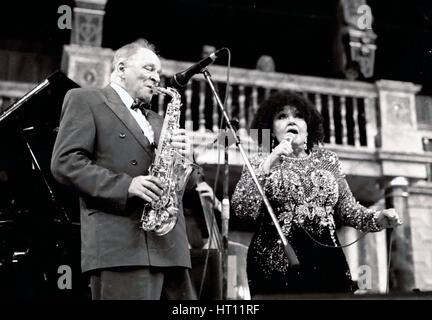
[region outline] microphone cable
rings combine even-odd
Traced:
[[[347,244],[343,245],[330,245],[323,243],[312,236],[309,231],[307,231],[305,227],[303,225],[299,225],[299,226],[307,235],[312,241],[319,245],[323,247],[330,248],[345,248],[350,246],[358,242],[362,239],[368,234],[371,232],[365,232],[361,235],[355,240]],[[387,230],[389,230],[387,259],[386,286],[386,293],[390,292],[389,291],[390,273],[391,258],[391,254],[393,238],[393,232],[394,228],[387,228]]]
[[[388,232],[389,232],[387,250],[387,262],[386,283],[386,287],[385,291],[387,295],[389,292],[390,274],[391,256],[393,240],[393,232],[394,228],[387,228]],[[316,243],[324,247],[333,248],[343,248],[348,247],[354,244],[362,239],[368,234],[371,232],[365,232],[354,241],[345,245],[333,246],[325,244],[317,240],[302,226],[301,227],[310,238]]]
[[[215,178],[213,185],[212,214],[211,228],[209,236],[209,241],[203,269],[198,297],[199,300],[202,294],[204,283],[205,277],[207,272],[209,255],[210,253],[210,249],[213,239],[214,225],[216,222],[215,213],[214,211],[216,199],[216,195],[219,177],[220,167],[220,144],[218,143],[217,145],[218,159],[216,171]],[[220,51],[225,50],[228,56],[227,63],[227,77],[225,89],[224,100],[223,105],[225,108],[230,90],[230,75],[231,57],[231,53],[229,49],[225,47],[218,50]],[[224,117],[221,112],[221,117],[219,125],[219,131],[222,130],[223,125],[224,121]]]
[[[356,243],[365,237],[370,232],[366,232],[361,235],[355,240],[350,243],[343,245],[328,245],[317,240],[302,226],[300,226],[305,233],[316,243],[321,246],[329,248],[345,248],[350,246]]]
[[[343,248],[348,247],[354,244],[359,241],[363,238],[369,233],[367,232],[364,233],[355,240],[350,243],[343,245],[329,245],[322,242],[314,238],[306,229],[303,225],[298,225],[307,235],[312,241],[323,247],[332,248]],[[282,177],[282,168],[279,169],[280,171]],[[289,193],[288,192],[285,188],[285,193]]]

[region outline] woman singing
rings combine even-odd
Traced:
[[[341,170],[340,163],[336,154],[322,147],[323,135],[323,127],[322,118],[318,111],[302,96],[286,91],[281,91],[270,96],[261,106],[256,114],[251,127],[260,131],[270,129],[272,142],[270,146],[262,146],[269,151],[251,159],[251,163],[277,217],[283,232],[297,255],[300,265],[295,267],[290,266],[281,241],[249,172],[245,169],[236,187],[232,201],[233,209],[239,217],[257,219],[256,230],[248,250],[247,274],[252,295],[263,293],[332,292],[352,292],[353,288],[349,268],[336,233],[336,227],[340,225],[351,226],[364,232],[374,232],[398,226],[402,223],[394,209],[376,211],[364,207],[356,201]]]

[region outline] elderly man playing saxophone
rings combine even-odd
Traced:
[[[59,130],[52,157],[51,168],[54,177],[60,182],[78,191],[80,195],[82,271],[89,274],[92,299],[132,299],[136,300],[175,299],[195,299],[196,295],[189,276],[191,262],[181,202],[176,225],[170,232],[163,236],[144,231],[139,227],[144,204],[159,200],[164,191],[161,181],[156,177],[149,174],[149,168],[153,161],[160,136],[163,118],[151,110],[145,110],[140,107],[149,103],[160,80],[161,64],[152,44],[142,39],[117,49],[112,64],[111,84],[102,89],[74,89],[68,92],[64,100]],[[176,129],[170,139],[171,145],[183,156],[190,157],[191,147],[184,129]]]

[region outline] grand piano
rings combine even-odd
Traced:
[[[87,299],[89,294],[85,279],[80,273],[80,260],[79,215],[77,198],[75,194],[58,184],[53,178],[49,170],[50,160],[58,126],[63,99],[67,91],[79,86],[58,70],[5,110],[0,114],[0,144],[1,148],[0,161],[0,299]]]

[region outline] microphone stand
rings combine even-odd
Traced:
[[[217,93],[209,72],[205,67],[201,72],[204,76],[211,89],[219,107],[225,123],[228,127],[226,131],[230,130],[235,140],[236,146],[238,147],[247,168],[261,196],[281,240],[288,258],[289,264],[293,266],[299,265],[298,259],[293,249],[285,237],[268,199],[264,192],[264,191],[258,180],[236,132],[232,125],[228,115]],[[228,196],[225,200],[225,194],[224,195],[223,203],[222,224],[223,246],[224,244],[222,267],[223,265],[223,280],[224,290],[223,295],[226,299],[227,261],[228,243],[228,230],[223,229],[228,227],[228,222],[224,223],[224,216],[227,215],[229,219],[229,203]],[[226,180],[228,180],[228,163],[228,153],[227,149],[228,143],[228,133],[225,138],[225,170]],[[224,192],[225,193],[225,184],[224,185]]]
[[[228,139],[228,130],[225,124],[224,154],[224,168],[223,191],[222,209],[221,216],[221,227],[223,250],[222,256],[223,294],[223,299],[226,299],[228,295],[228,269],[229,237],[229,223],[230,213],[229,190],[229,174],[228,151],[229,144]]]

